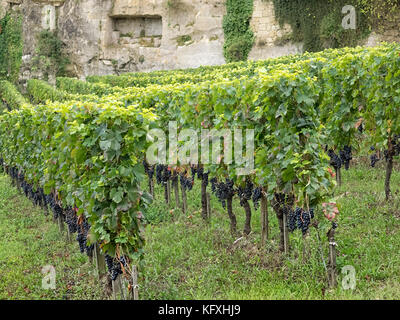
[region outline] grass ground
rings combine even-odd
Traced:
[[[229,232],[229,219],[216,199],[212,197],[212,219],[208,225],[203,222],[200,215],[201,211],[199,181],[188,195],[189,214],[185,215],[178,209],[174,210],[163,203],[163,189],[156,185],[156,196],[158,200],[149,210],[146,217],[153,222],[146,227],[146,254],[140,273],[140,299],[400,299],[400,193],[400,172],[396,169],[392,178],[393,201],[385,204],[383,188],[384,170],[380,168],[371,169],[360,164],[343,173],[343,186],[336,191],[340,208],[336,238],[338,253],[338,270],[347,265],[354,266],[356,273],[356,286],[354,290],[344,290],[341,285],[343,276],[339,275],[339,287],[330,291],[326,285],[326,275],[319,249],[322,248],[325,261],[327,256],[327,239],[324,232],[320,232],[321,242],[319,242],[316,230],[312,229],[309,237],[305,243],[299,231],[290,235],[291,252],[286,256],[278,252],[278,228],[276,216],[270,211],[270,238],[265,248],[259,248],[260,234],[260,212],[253,210],[251,236],[233,245],[234,240]],[[50,217],[46,217],[11,186],[8,178],[0,176],[0,290],[0,299],[100,299],[104,297],[87,257],[80,254],[76,243],[67,244]],[[41,267],[52,264],[57,270],[57,289],[53,291],[41,289]],[[234,207],[238,220],[238,228],[243,230],[244,212],[236,199]]]
[[[35,208],[29,200],[17,192],[16,188],[11,187],[11,179],[1,174],[0,182],[0,299],[100,299],[104,297],[94,273],[94,269],[87,256],[81,254],[76,241],[68,244],[65,237],[60,234],[58,227],[52,220],[52,215],[45,216],[42,210]],[[49,265],[54,266],[56,273],[55,290],[42,288],[42,280],[47,274],[42,274],[42,268]]]
[[[258,245],[260,238],[260,211],[253,212],[252,225],[253,232],[248,239],[233,245],[234,240],[229,233],[229,220],[214,196],[212,203],[213,212],[211,223],[207,226],[200,217],[200,199],[199,182],[193,191],[189,192],[190,215],[184,217],[179,210],[169,215],[164,223],[147,226],[147,242],[145,263],[142,275],[141,297],[145,299],[400,299],[400,200],[399,196],[400,178],[399,172],[395,171],[392,180],[393,202],[385,204],[383,190],[384,168],[371,169],[361,165],[343,173],[343,186],[337,189],[336,195],[341,196],[338,202],[340,206],[339,225],[336,235],[338,255],[337,261],[339,273],[345,265],[354,266],[356,273],[356,290],[344,290],[341,284],[343,275],[339,275],[339,287],[335,290],[328,290],[326,276],[322,260],[317,232],[313,227],[306,243],[307,248],[303,256],[304,243],[300,232],[296,231],[290,235],[291,252],[287,257],[278,252],[278,224],[275,216],[270,210],[270,224],[271,236],[265,248],[260,249]],[[165,204],[152,206],[150,215],[159,217],[168,211]],[[236,200],[235,207],[239,229],[244,227],[244,212]],[[328,256],[328,244],[326,236],[321,230],[320,234],[325,262]],[[157,196],[162,198],[162,190],[158,188]]]

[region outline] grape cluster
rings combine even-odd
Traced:
[[[162,181],[165,184],[170,180],[172,175],[171,170],[167,167],[169,166],[164,166],[163,170]]]
[[[395,135],[394,138],[393,147],[394,151],[394,155],[396,156],[400,155],[400,135]]]
[[[288,195],[287,195],[284,193],[275,193],[274,196],[275,196],[275,200],[279,206],[282,206],[286,204],[286,203],[289,199],[288,200]]]
[[[188,178],[185,171],[185,173],[180,173],[180,182],[184,189],[189,191],[192,190],[194,184],[194,180],[192,176],[192,178]]]
[[[52,205],[53,217],[55,219],[56,219],[60,217],[60,218],[64,218],[63,209],[58,203],[55,203],[53,207]]]
[[[90,229],[90,225],[84,217],[82,223],[77,226],[77,232],[78,232],[76,240],[77,240],[79,245],[80,251],[82,253],[86,252],[86,254],[90,257],[93,255],[94,245],[87,245],[87,236]]]
[[[393,151],[391,155],[389,155],[389,151],[387,149],[383,151],[385,152],[384,153],[385,161],[388,161],[389,159],[389,157],[398,156],[400,155],[400,135],[394,135],[393,140],[392,138],[392,143]]]
[[[213,193],[215,194],[217,186],[218,181],[216,181],[218,180],[214,177],[210,179],[211,187],[212,194]]]
[[[341,168],[342,166],[342,162],[340,157],[331,149],[328,151],[328,155],[330,158],[330,165],[334,167],[335,170],[337,170]]]
[[[70,233],[74,233],[78,231],[77,215],[76,214],[75,210],[71,207],[67,207],[65,211],[64,210],[65,216],[65,220],[66,222]]]
[[[371,167],[375,167],[376,163],[380,160],[377,155],[376,153],[370,156],[371,166]]]
[[[203,179],[204,169],[205,168],[201,167],[197,169],[197,176],[199,180],[202,180]]]
[[[33,186],[25,181],[24,176],[23,174],[17,174],[16,179],[19,183],[19,184],[23,191],[26,197],[31,200],[34,205],[37,206],[44,207],[46,204],[45,196],[44,192],[42,188],[37,188],[35,192]]]
[[[120,274],[123,274],[122,267],[126,268],[128,263],[126,257],[123,256],[118,259],[115,259],[110,256],[106,254],[105,259],[109,273],[110,273],[112,281],[115,281]]]
[[[341,161],[345,166],[345,170],[348,170],[349,168],[350,161],[352,160],[352,151],[351,146],[344,146],[344,149],[339,152],[340,157]]]
[[[238,187],[237,192],[238,195],[240,200],[240,205],[243,206],[244,206],[245,202],[249,200],[251,200],[253,192],[253,183],[248,179],[247,178],[244,189],[240,186]]]
[[[157,184],[161,184],[163,180],[164,165],[157,165],[156,168],[156,180]]]
[[[221,204],[225,210],[226,207],[226,203],[227,199],[234,196],[235,192],[234,186],[234,182],[231,180],[227,178],[225,182],[216,182],[215,185],[215,195],[221,203]]]
[[[260,187],[256,187],[253,192],[252,199],[254,206],[255,210],[257,210],[259,206],[259,201],[261,200],[262,196],[262,188]]]
[[[19,184],[27,198],[28,198],[32,201],[34,205],[45,207],[49,206],[53,213],[53,217],[56,219],[60,217],[67,223],[70,233],[78,232],[76,240],[78,241],[81,253],[87,252],[85,253],[90,257],[93,255],[94,245],[87,245],[87,235],[90,229],[90,225],[85,218],[79,226],[75,210],[69,206],[64,210],[61,203],[58,202],[54,193],[52,194],[45,195],[43,188],[38,188],[35,190],[33,186],[26,181],[23,173],[13,166],[12,168],[9,168],[8,172],[13,180],[19,182]],[[4,165],[3,159],[0,163]]]
[[[204,170],[201,176],[203,186],[204,184],[206,188],[207,187],[209,183],[209,172],[204,172]]]
[[[145,172],[145,173],[151,181],[153,179],[154,171],[154,166],[150,166],[146,160],[143,160],[143,164]]]
[[[172,175],[171,171],[168,166],[160,164],[156,166],[156,180],[157,184],[165,184],[171,179]]]
[[[314,212],[311,208],[309,212],[297,207],[294,211],[290,211],[287,216],[287,223],[289,231],[292,232],[296,229],[300,229],[304,235],[306,234],[309,228],[311,221],[314,217]]]
[[[195,166],[191,166],[191,172],[192,178],[194,181],[195,176],[196,178],[197,171],[197,167]]]

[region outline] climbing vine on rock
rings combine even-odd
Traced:
[[[23,45],[22,34],[22,16],[17,12],[8,12],[0,21],[0,78],[8,80],[13,83],[17,83],[22,60]]]
[[[383,31],[387,24],[398,24],[398,20],[400,17],[400,0],[358,0],[359,6],[364,14],[368,17],[369,23],[374,30]]]
[[[49,75],[58,76],[62,76],[66,75],[66,66],[70,63],[69,59],[65,55],[63,51],[63,45],[62,41],[58,38],[56,32],[51,31],[47,30],[42,30],[38,35],[38,41],[37,45],[36,54],[32,61],[34,69],[41,71],[43,74],[44,79],[48,79]]]
[[[249,54],[254,44],[254,35],[252,29],[251,31],[250,22],[253,11],[253,0],[226,0],[226,7],[227,13],[224,17],[223,22],[223,27],[225,39],[224,48],[224,55],[226,62],[231,62],[247,60]]]
[[[370,30],[368,20],[361,0],[273,0],[276,18],[281,25],[288,23],[292,29],[292,40],[304,43],[304,50],[313,52],[328,48],[336,48],[355,45],[362,39],[368,35]],[[356,9],[356,18],[357,24],[356,29],[343,29],[342,22],[344,15],[341,9],[347,5],[353,5]]]

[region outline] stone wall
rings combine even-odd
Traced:
[[[285,35],[287,37],[291,32],[291,28],[289,24],[281,27],[275,18],[274,6],[272,1],[262,0],[254,0],[254,7],[253,16],[251,22],[251,27],[255,35],[255,43],[253,48],[249,55],[249,59],[256,60],[263,59],[296,53],[302,52],[302,43],[295,44],[285,41]]]
[[[24,52],[22,74],[22,80],[32,77],[41,77],[31,69],[30,61],[34,55],[38,33],[44,29],[56,30],[60,39],[65,43],[67,54],[71,61],[68,72],[83,79],[87,75],[121,73],[131,71],[145,71],[197,67],[201,65],[212,65],[224,63],[223,50],[224,37],[222,27],[222,21],[226,11],[224,0],[55,0],[0,0],[0,18],[9,7],[17,8],[22,11],[24,32]],[[255,35],[255,44],[248,58],[255,60],[302,52],[302,44],[289,42],[290,26],[286,25],[281,27],[276,20],[272,0],[254,0],[254,9],[251,25]],[[398,23],[385,27],[384,31],[375,33],[366,41],[366,45],[374,45],[383,40],[391,41],[400,39]]]
[[[25,41],[22,74],[22,80],[38,75],[31,70],[30,62],[35,53],[38,33],[44,29],[57,29],[58,36],[66,45],[67,54],[71,61],[68,72],[81,78],[95,74],[108,74],[132,71],[144,71],[196,67],[203,65],[224,64],[222,19],[225,14],[225,6],[223,0],[84,0],[78,1],[74,0],[56,1],[21,0],[19,6],[24,18],[24,37]],[[5,4],[13,1],[0,0]]]
[[[7,1],[1,0],[0,1],[0,19],[2,19],[6,13],[6,11],[7,11],[9,7],[9,3]]]

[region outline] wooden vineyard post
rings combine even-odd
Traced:
[[[117,300],[117,294],[120,289],[120,280],[119,282],[120,276],[118,276],[117,279],[112,281],[112,285],[113,297],[114,300]]]
[[[124,282],[122,278],[122,275],[117,275],[119,276],[115,279],[117,280],[112,281],[113,299],[116,300],[118,300],[118,295],[120,295],[119,300],[127,300],[126,297],[125,290],[124,292],[125,287]]]
[[[153,178],[148,177],[150,178],[148,179],[149,187],[149,191],[154,201],[154,183]]]
[[[336,170],[335,168],[336,174],[336,178],[337,186],[339,186],[340,187],[342,182],[341,179],[341,170],[342,169],[338,168]]]
[[[179,182],[178,177],[179,176],[175,175],[172,182],[175,196],[175,204],[176,208],[179,208],[180,204],[179,203]]]
[[[181,185],[182,201],[182,210],[185,215],[187,211],[187,199],[185,187],[181,182],[180,186]]]
[[[99,279],[105,274],[106,274],[106,267],[104,255],[101,254],[99,245],[97,242],[94,246],[94,259],[95,261],[97,274]]]
[[[337,285],[336,264],[336,252],[335,231],[335,226],[332,226],[332,227],[328,232],[327,234],[329,242],[329,253],[328,272],[329,286],[334,289]]]
[[[67,231],[67,239],[68,243],[71,243],[72,242],[72,238],[68,225],[66,229]]]
[[[167,182],[167,203],[170,204],[171,202],[171,182],[169,179]]]
[[[285,208],[283,211],[282,217],[283,221],[283,238],[284,252],[286,255],[289,251],[289,238],[288,233],[287,220],[287,216]]]
[[[131,296],[131,300],[139,300],[138,293],[138,274],[137,267],[135,264],[132,268],[132,281]]]
[[[203,220],[207,220],[207,214],[208,216],[207,209],[207,186],[202,178],[201,189],[201,197],[202,213],[201,213]]]
[[[57,220],[57,221],[59,228],[60,233],[63,233],[64,229],[64,225],[62,216],[60,215],[58,215]]]
[[[122,275],[121,275],[119,276],[118,276],[117,280],[119,283],[119,287],[121,295],[121,300],[127,300],[126,295],[126,291],[125,282],[122,277]]]
[[[207,200],[207,219],[210,220],[211,218],[211,198],[210,193],[208,193],[206,194]]]
[[[267,200],[262,190],[261,207],[261,246],[264,246],[266,242],[266,241],[269,237],[268,222],[268,207]]]

